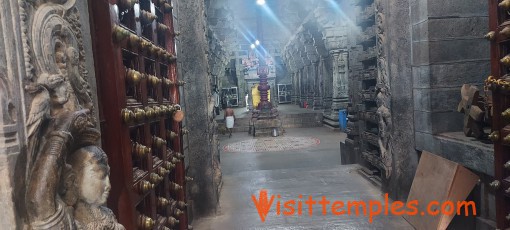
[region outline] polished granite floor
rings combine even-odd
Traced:
[[[345,134],[332,131],[326,127],[314,128],[288,129],[284,136],[273,138],[282,141],[289,139],[306,141],[318,139],[319,143],[308,145],[296,143],[297,147],[281,147],[273,148],[263,147],[269,143],[261,138],[255,139],[246,133],[236,133],[230,138],[226,136],[221,136],[221,163],[223,175],[223,185],[218,208],[215,215],[195,220],[192,225],[197,230],[242,229],[372,229],[413,229],[401,216],[376,216],[371,224],[366,216],[344,215],[337,216],[332,214],[330,204],[326,215],[322,215],[322,206],[318,204],[313,206],[313,215],[309,216],[308,206],[304,202],[308,196],[312,196],[314,200],[320,200],[323,195],[330,201],[356,201],[383,200],[384,198],[379,189],[371,184],[358,174],[356,165],[340,165],[339,142],[345,138]],[[254,194],[258,199],[261,189],[267,190],[269,196],[274,195],[275,199],[267,216],[265,222],[262,222],[250,195]],[[303,195],[303,213],[300,217],[295,213],[289,216],[276,214],[276,202],[280,200],[284,211],[283,202],[293,199],[299,201],[299,195]],[[239,148],[229,148],[229,146],[244,146]],[[282,198],[277,198],[278,193]]]

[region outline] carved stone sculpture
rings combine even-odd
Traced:
[[[96,144],[100,136],[99,132],[95,128],[89,117],[88,109],[76,112],[65,112],[55,118],[46,142],[33,167],[31,176],[29,180],[26,195],[28,219],[31,229],[125,229],[122,225],[118,224],[112,212],[103,206],[106,201],[110,189],[109,174],[109,169],[106,155]]]
[[[378,127],[379,125],[379,145],[383,166],[386,172],[386,179],[391,176],[393,160],[391,145],[391,135],[392,125],[390,95],[390,85],[387,71],[388,65],[386,58],[385,45],[386,47],[385,22],[382,3],[382,0],[376,0],[376,7],[377,11],[376,14],[377,36],[377,66],[378,70],[377,83],[377,113],[379,117]]]
[[[111,210],[103,206],[107,199],[110,188],[109,177],[109,169],[106,155],[97,144],[100,137],[93,114],[94,106],[89,89],[88,73],[85,67],[85,59],[79,12],[75,5],[76,0],[40,0],[34,1],[20,0],[20,17],[22,21],[22,34],[26,75],[24,81],[26,92],[25,98],[30,105],[26,123],[28,143],[24,158],[23,175],[19,175],[23,180],[18,200],[22,203],[18,207],[21,218],[28,229],[125,229],[122,225],[118,224]]]

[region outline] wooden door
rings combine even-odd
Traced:
[[[89,6],[98,92],[100,122],[102,134],[102,145],[109,159],[112,188],[107,206],[112,209],[120,222],[128,229],[187,229],[187,210],[186,206],[184,165],[181,140],[181,127],[182,113],[179,106],[179,89],[183,82],[178,80],[175,53],[175,34],[173,25],[172,4],[169,0],[89,0]]]
[[[491,32],[486,37],[491,41],[491,76],[486,80],[486,85],[492,92],[493,115],[492,132],[490,136],[494,143],[494,170],[495,176],[494,181],[489,185],[495,190],[496,200],[496,211],[497,225],[498,229],[506,229],[510,227],[510,220],[505,217],[510,214],[510,142],[509,138],[510,128],[509,112],[510,104],[510,96],[509,92],[510,88],[510,55],[510,36],[508,32],[510,23],[510,1],[497,1],[489,0],[489,27]]]

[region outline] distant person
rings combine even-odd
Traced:
[[[235,117],[234,114],[234,110],[230,107],[232,106],[228,106],[225,110],[224,112],[224,116],[226,127],[229,131],[229,139],[232,135],[232,129],[234,126]]]
[[[246,111],[249,111],[249,105],[248,101],[249,97],[247,92],[245,96]]]

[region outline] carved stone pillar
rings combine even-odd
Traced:
[[[313,101],[313,110],[320,110],[324,107],[322,105],[321,86],[321,77],[319,73],[319,68],[320,62],[314,62],[312,66],[313,66],[314,78],[314,82],[313,86],[314,86],[313,90],[314,94]]]
[[[322,58],[321,60],[322,64],[323,82],[323,91],[324,109],[323,116],[328,116],[331,114],[332,96],[332,88],[333,80],[331,71],[330,66],[331,66],[329,62],[331,58]]]
[[[335,50],[331,52],[332,57],[333,73],[332,104],[330,118],[338,120],[338,111],[341,109],[346,109],[349,100],[348,95],[348,55],[347,51],[343,50]]]

